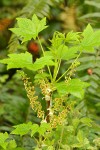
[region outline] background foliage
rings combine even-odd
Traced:
[[[27,1],[19,0],[15,1],[9,0],[1,0],[0,3],[0,59],[5,58],[8,54],[13,52],[18,53],[22,52],[29,51],[29,43],[20,45],[20,40],[13,34],[7,29],[10,27],[17,27],[15,17],[24,17],[31,18],[34,13],[40,18],[47,17],[48,21],[49,28],[45,31],[40,34],[40,38],[45,48],[47,46],[50,44],[47,39],[52,37],[53,32],[56,30],[67,33],[67,32],[72,30],[77,31],[82,31],[88,23],[92,23],[91,24],[95,30],[100,29],[100,5],[99,0],[91,1],[93,0],[76,0],[78,1],[70,0],[47,0],[49,1],[41,0],[25,0]],[[35,113],[31,110],[28,99],[25,92],[24,88],[23,83],[18,75],[14,69],[6,71],[6,66],[1,64],[0,65],[0,131],[5,132],[3,131],[8,131],[8,132],[12,130],[12,126],[30,121],[37,123],[39,120],[35,115]],[[82,55],[80,59],[81,65],[77,68],[77,72],[75,73],[75,77],[77,77],[84,81],[87,81],[91,85],[86,91],[85,97],[82,101],[80,100],[77,101],[78,104],[76,108],[77,113],[77,109],[81,111],[84,116],[88,116],[95,121],[93,131],[100,135],[100,104],[100,50],[95,48],[95,52],[89,53],[91,52],[86,52]],[[62,63],[61,73],[65,71],[66,67],[70,65],[71,61],[68,61],[67,64]],[[23,142],[27,148],[28,145],[25,138]],[[31,75],[31,71],[26,73]],[[28,136],[30,142],[31,144],[31,140]],[[91,135],[92,137],[95,135]]]

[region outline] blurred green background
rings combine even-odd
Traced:
[[[59,31],[67,33],[67,32],[72,30],[75,31],[83,31],[83,30],[89,22],[95,30],[100,29],[100,1],[98,0],[58,0],[15,0],[0,0],[0,59],[4,58],[10,53],[18,53],[22,52],[29,51],[30,47],[34,49],[34,40],[33,43],[33,47],[30,43],[20,44],[20,40],[12,33],[8,29],[16,26],[16,17],[25,17],[30,18],[34,13],[40,18],[47,17],[47,23],[49,26],[47,30],[42,32],[40,36],[43,45],[45,49],[49,44],[48,40],[52,37],[54,31]],[[22,81],[15,69],[6,70],[6,65],[0,64],[0,131],[3,132],[8,131],[8,132],[12,130],[12,126],[18,124],[29,121],[35,122],[39,122],[39,120],[31,109],[29,103]],[[100,127],[99,129],[100,121],[100,49],[95,49],[95,52],[91,53],[86,53],[82,54],[79,60],[81,64],[77,69],[75,76],[79,78],[84,81],[90,82],[90,87],[86,90],[84,99],[78,101],[78,109],[80,109],[84,115],[91,117],[95,122],[95,128],[98,127],[98,131],[100,135]],[[71,62],[72,61],[68,61],[67,64],[63,63],[62,62],[61,73],[64,72]],[[27,73],[31,74],[30,72]]]

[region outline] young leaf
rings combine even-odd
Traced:
[[[69,60],[76,57],[77,55],[78,50],[79,52],[79,47],[78,46],[75,46],[71,47],[67,49],[66,48],[66,52],[64,49],[63,56],[64,61],[65,60]]]
[[[62,44],[62,46],[61,44],[57,50],[56,58],[57,57],[59,59],[68,60],[76,57],[76,52],[78,51],[78,47],[72,47],[68,49],[68,47]]]
[[[65,41],[69,43],[79,43],[80,42],[79,39],[80,37],[79,32],[74,32],[73,31],[69,32],[66,36],[66,37]]]
[[[6,142],[6,138],[7,140],[8,138],[9,137],[7,132],[3,133],[0,133],[0,146],[4,149],[6,149],[8,144],[8,142]]]
[[[75,46],[68,48],[66,45],[62,44],[58,47],[58,48],[54,50],[52,48],[48,49],[52,51],[45,52],[45,54],[52,57],[52,59],[57,59],[68,60],[76,57],[77,56],[77,52],[80,50],[79,46]]]
[[[10,133],[13,134],[17,134],[21,136],[22,136],[28,133],[32,127],[32,123],[30,122],[29,121],[26,125],[25,123],[18,125],[17,125],[13,127],[17,129],[15,129]]]
[[[52,41],[51,39],[50,41],[52,45],[52,46],[51,48],[52,52],[56,53],[54,52],[58,50],[56,49],[60,48],[58,47],[63,44],[65,40],[65,34],[63,34],[59,32],[55,32],[53,35]]]
[[[34,14],[32,18],[32,20],[25,18],[17,18],[17,22],[19,27],[17,28],[10,28],[11,31],[22,38],[22,42],[24,42],[32,39],[32,37],[35,41],[36,37],[38,37],[39,32],[40,32],[46,28],[47,28],[46,23],[46,18],[44,18],[41,20],[39,20],[37,16]]]

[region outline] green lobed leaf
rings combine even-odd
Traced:
[[[41,125],[40,126],[36,124],[33,124],[31,128],[32,132],[31,133],[31,138],[37,131],[40,135],[44,135],[47,130],[50,130],[50,124],[48,123],[43,123],[45,122],[41,123]]]
[[[46,28],[47,28],[46,23],[46,18],[44,18],[41,20],[39,20],[37,16],[34,14],[32,18],[32,20],[25,18],[17,18],[18,28],[10,28],[11,31],[22,38],[22,42],[24,42],[32,39],[32,37],[35,41],[36,37],[38,37],[39,32],[40,32]]]
[[[89,143],[89,140],[84,136],[84,132],[81,130],[79,130],[77,134],[77,139],[79,143],[80,147],[85,147],[87,145],[88,147]]]
[[[78,142],[83,143],[84,139],[83,131],[81,130],[79,130],[77,134],[77,138]]]
[[[51,60],[51,56],[45,56],[40,58],[35,61],[35,63],[32,63],[32,55],[30,53],[26,52],[26,53],[15,54],[11,54],[7,55],[10,57],[2,60],[0,60],[0,64],[1,63],[7,64],[7,69],[16,68],[27,68],[27,69],[35,71],[41,69],[46,65],[51,66],[55,65],[53,61]]]
[[[25,123],[18,125],[17,125],[13,127],[17,129],[15,129],[10,133],[12,134],[16,134],[22,136],[26,134],[30,131],[32,127],[32,123],[30,122],[29,121],[26,125]]]
[[[9,137],[7,132],[3,133],[0,133],[0,146],[5,149],[6,149],[8,144],[6,141],[8,138]]]
[[[51,129],[51,128],[49,123],[41,123],[39,130],[38,129],[39,134],[44,136],[44,135],[46,131]]]
[[[22,39],[23,37],[22,42],[24,42],[30,40],[33,38],[35,39],[36,37],[35,28],[34,30],[34,25],[30,19],[24,18],[17,18],[17,21],[19,28],[10,28],[10,30],[18,36],[20,36]]]
[[[72,80],[68,83],[67,87],[67,91],[71,94],[77,97],[82,99],[84,95],[84,87],[85,89],[88,85],[89,87],[89,84],[85,82],[83,82],[79,79],[70,79]]]
[[[28,69],[33,67],[32,60],[32,55],[30,53],[26,52],[26,53],[15,54],[11,54],[7,55],[10,57],[2,60],[0,60],[0,64],[1,63],[7,64],[7,69],[16,68],[22,68],[26,67]]]
[[[94,31],[93,30],[90,24],[88,24],[86,28],[83,32],[83,34],[82,34],[84,38],[83,39],[81,42],[81,44],[80,44],[83,50],[88,51],[94,51],[94,47],[96,46],[100,46],[100,37],[99,39],[100,35],[100,30]]]
[[[80,50],[79,47],[80,46],[72,46],[74,47],[70,47],[68,50],[68,51],[65,52],[64,58],[67,60],[69,60],[76,57],[77,56],[77,52]]]
[[[54,66],[56,64],[52,61],[52,57],[50,56],[46,56],[42,57],[36,60],[33,66],[33,70],[35,71],[43,68],[45,65],[50,66]]]
[[[38,133],[39,127],[39,125],[35,124],[33,124],[31,128],[31,138],[37,131]]]
[[[86,125],[90,127],[93,125],[90,123],[94,122],[89,118],[85,117],[83,118],[81,118],[80,121]]]
[[[67,90],[67,86],[65,82],[58,82],[60,83],[55,83],[55,86],[59,94],[63,95],[66,94],[64,95],[68,94]]]
[[[85,89],[88,85],[89,87],[89,84],[85,82],[83,82],[79,79],[71,79],[68,83],[60,82],[61,83],[56,83],[55,85],[59,94],[64,95],[65,93],[65,95],[69,93],[77,97],[82,99],[84,95],[84,87]]]
[[[45,17],[41,20],[39,20],[37,16],[34,14],[32,18],[32,22],[34,22],[34,28],[32,29],[35,29],[37,37],[38,35],[38,33],[45,29],[46,27],[47,29],[46,22],[46,17]]]
[[[13,149],[17,147],[17,145],[15,140],[10,140],[8,145],[9,149]]]
[[[54,147],[52,146],[48,146],[47,150],[54,150]]]
[[[75,130],[76,130],[80,122],[80,119],[76,118],[72,120],[72,123]]]
[[[89,23],[86,28],[84,30],[82,34],[85,38],[89,38],[90,35],[94,33],[92,32],[94,32],[92,27]]]

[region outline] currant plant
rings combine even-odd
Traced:
[[[39,37],[39,33],[43,30],[47,28],[46,23],[46,18],[39,20],[37,16],[34,13],[32,20],[25,18],[17,18],[18,28],[11,28],[10,30],[18,36],[22,43],[26,42],[32,39],[37,40],[40,46],[42,53],[41,57],[32,62],[32,55],[28,52],[17,54],[9,54],[7,58],[0,61],[2,63],[7,64],[7,69],[16,68],[21,68],[21,71],[18,71],[22,77],[27,94],[28,98],[29,98],[31,107],[36,113],[38,118],[40,118],[40,124],[24,123],[13,127],[16,128],[10,134],[20,135],[22,137],[27,134],[29,134],[36,144],[32,149],[39,150],[43,149],[44,150],[72,150],[76,149],[83,150],[90,149],[88,150],[98,149],[99,144],[94,142],[89,139],[89,134],[88,130],[92,127],[92,121],[89,117],[82,116],[82,115],[77,108],[75,111],[74,107],[78,99],[83,99],[84,95],[84,89],[90,84],[83,82],[79,79],[74,77],[77,66],[81,65],[78,59],[83,51],[94,51],[94,48],[100,46],[100,31],[94,31],[89,23],[83,32],[74,32],[72,31],[67,34],[64,34],[56,31],[53,36],[53,37],[50,41],[51,44],[46,52],[42,45],[41,40]],[[9,137],[8,133],[0,133],[0,144],[3,149],[16,149],[18,148],[15,140],[11,141]],[[71,64],[63,74],[60,74],[60,70],[62,66],[62,62],[70,61],[68,60],[72,60]],[[25,69],[33,71],[33,81],[31,81],[29,76],[25,73]],[[42,97],[40,97],[36,91],[36,87],[39,87]],[[71,97],[76,97],[76,101],[72,101]],[[100,140],[97,136],[94,141],[98,141]],[[12,142],[14,147],[10,147],[13,145],[9,144]],[[88,132],[84,133],[85,129]],[[24,146],[19,148],[24,149]]]

